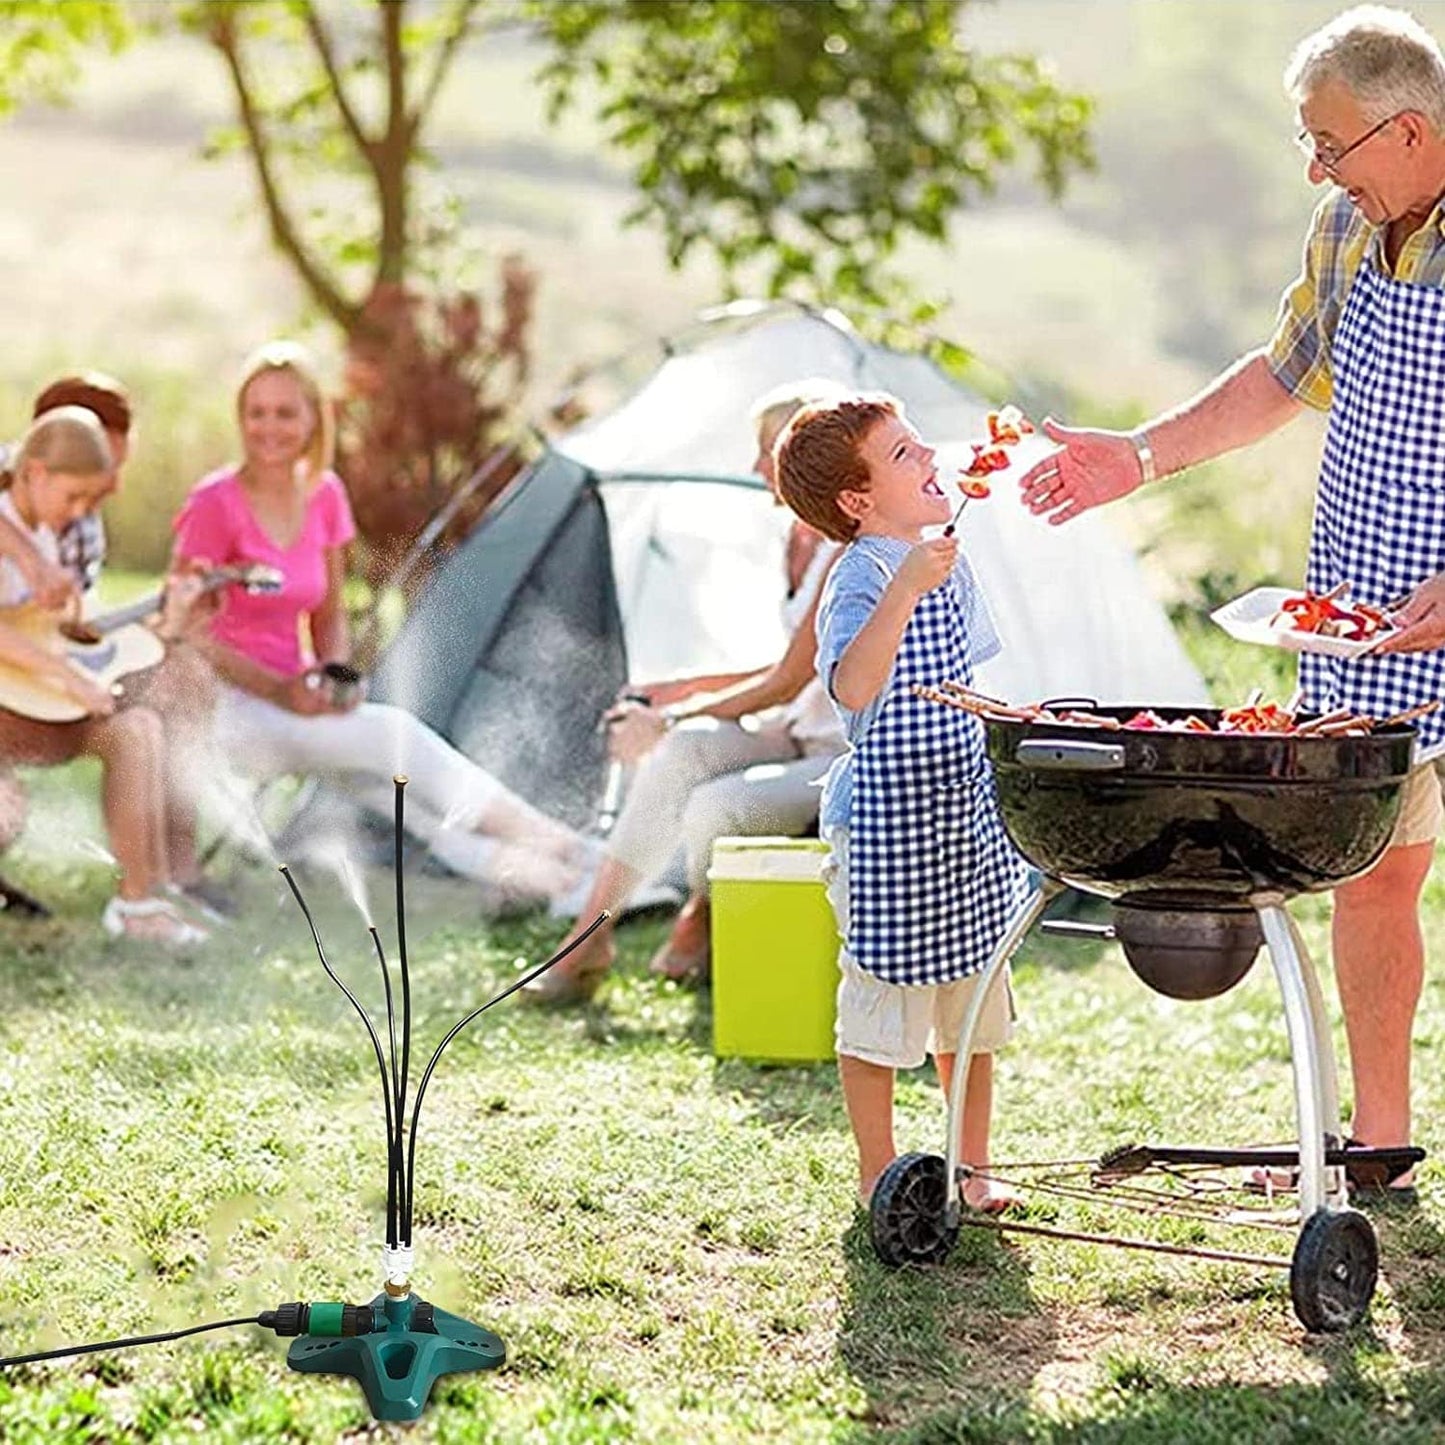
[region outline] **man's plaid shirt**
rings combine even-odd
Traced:
[[[1296,399],[1319,410],[1328,410],[1333,396],[1332,346],[1334,335],[1359,266],[1370,254],[1387,276],[1381,244],[1383,228],[1370,223],[1351,203],[1345,191],[1334,187],[1315,212],[1304,250],[1303,271],[1281,299],[1279,320],[1265,354],[1275,378]],[[1445,203],[1440,203],[1405,245],[1393,273],[1393,280],[1436,286],[1445,285]]]
[[[75,578],[82,592],[87,592],[95,586],[105,560],[107,543],[103,522],[99,512],[92,512],[81,517],[62,530],[57,539],[59,561]]]

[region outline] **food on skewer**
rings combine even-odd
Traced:
[[[1012,405],[1006,405],[998,411],[987,413],[988,440],[984,442],[971,442],[973,457],[964,470],[964,476],[971,478],[985,477],[993,472],[1007,469],[1011,460],[1008,448],[1018,444],[1025,435],[1031,434],[1036,430],[1019,408]],[[968,493],[968,495],[987,495],[986,491],[981,494]]]
[[[1346,583],[1325,593],[1305,592],[1287,597],[1271,621],[1271,626],[1277,630],[1303,632],[1355,641],[1367,641],[1393,629],[1393,624],[1383,610],[1365,602],[1345,603]]]
[[[1032,424],[1018,407],[1010,404],[1003,407],[998,411],[988,413],[987,424],[991,440],[997,444],[1006,445],[1016,444],[1024,435],[1033,433],[1035,429]]]
[[[963,475],[967,478],[983,477],[993,472],[1005,469],[1009,464],[1009,455],[1003,446],[993,446],[972,442],[973,458],[964,470]]]
[[[1227,709],[1222,713],[1218,730],[1222,732],[1253,733],[1288,733],[1296,730],[1296,715],[1273,703],[1254,702],[1240,707]]]
[[[1164,719],[1152,709],[1144,709],[1123,722],[1120,727],[1129,730],[1144,730],[1209,732],[1213,731],[1208,724],[1192,714],[1184,719],[1172,721]]]
[[[1143,709],[1124,720],[1061,706],[1057,712],[1038,704],[1011,705],[951,681],[938,688],[915,686],[914,691],[920,696],[994,720],[1097,727],[1104,730],[1154,731],[1216,734],[1267,734],[1333,737],[1366,735],[1373,731],[1406,724],[1439,708],[1440,701],[1431,701],[1388,718],[1377,719],[1345,709],[1301,720],[1299,713],[1273,703],[1260,701],[1257,692],[1242,706],[1222,710],[1214,726],[1194,714],[1168,720],[1153,709]]]
[[[966,497],[972,500],[980,500],[985,499],[991,494],[991,489],[988,483],[980,478],[976,478],[965,475],[958,483],[960,489]]]

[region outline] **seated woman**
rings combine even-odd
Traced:
[[[106,932],[181,946],[207,937],[158,894],[167,884],[164,783],[167,772],[161,719],[147,707],[133,706],[117,713],[113,698],[21,629],[34,614],[31,587],[14,561],[0,557],[0,663],[42,682],[87,712],[76,722],[43,722],[0,709],[0,758],[12,765],[53,766],[86,755],[100,759],[103,769],[102,806],[110,842],[119,870],[118,892],[104,910]],[[93,411],[66,405],[46,412],[28,429],[9,468],[10,484],[0,495],[0,515],[51,568],[59,562],[58,536],[112,487],[113,459],[103,430]]]
[[[177,558],[214,565],[266,564],[284,574],[280,592],[263,597],[228,588],[204,649],[222,680],[215,721],[217,746],[242,770],[260,778],[286,773],[345,775],[362,798],[388,807],[394,773],[410,777],[408,825],[448,867],[520,899],[562,905],[583,880],[590,850],[579,834],[535,810],[403,708],[361,701],[359,689],[339,690],[323,668],[350,660],[350,639],[342,595],[344,550],[356,532],[345,488],[330,466],[330,416],[306,351],[280,341],[262,348],[248,361],[236,400],[243,461],[205,477],[191,492],[175,525]]]
[[[786,556],[788,593],[783,612],[790,639],[783,657],[772,666],[719,685],[720,679],[676,680],[649,687],[650,703],[621,702],[607,714],[615,754],[641,762],[570,940],[602,910],[617,911],[639,885],[662,870],[680,843],[684,846],[690,892],[669,938],[652,961],[653,972],[681,980],[706,974],[710,923],[706,875],[715,838],[727,835],[797,835],[816,823],[820,780],[844,745],[840,724],[814,672],[816,645],[814,622],[822,582],[839,548],[796,519],[789,532]],[[588,942],[529,986],[529,994],[542,1001],[563,1002],[590,997],[614,961],[615,945],[610,924],[598,929]],[[775,489],[772,447],[798,408],[844,390],[829,381],[808,380],[771,391],[754,406],[752,418],[759,448],[754,468]]]

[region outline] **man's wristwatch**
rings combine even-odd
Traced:
[[[1148,440],[1146,431],[1142,427],[1126,434],[1139,462],[1141,471],[1141,484],[1149,484],[1156,480],[1156,467],[1154,454]]]

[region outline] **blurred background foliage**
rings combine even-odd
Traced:
[[[1279,293],[1294,273],[1313,196],[1289,140],[1294,120],[1278,79],[1294,42],[1341,7],[1312,0],[998,0],[965,6],[960,27],[970,54],[1036,56],[1038,83],[1093,100],[1062,128],[1052,164],[1071,178],[1057,201],[1047,185],[1051,154],[1017,133],[991,187],[970,185],[960,166],[941,236],[896,237],[864,274],[898,276],[939,310],[921,323],[1007,376],[1015,394],[1066,417],[1125,423],[1181,397],[1268,333]],[[273,248],[246,155],[213,144],[236,114],[224,67],[213,49],[172,29],[181,5],[132,4],[125,8],[141,35],[117,56],[107,24],[96,18],[67,107],[43,103],[38,79],[0,129],[0,168],[12,181],[0,224],[0,261],[8,277],[7,346],[0,360],[0,428],[16,428],[35,385],[59,367],[96,364],[123,375],[137,391],[142,429],[128,486],[108,517],[122,559],[148,567],[164,555],[167,517],[196,476],[232,455],[231,385],[243,354],[270,334],[299,332],[318,347],[339,389],[347,378],[345,348]],[[522,412],[537,415],[575,368],[654,340],[727,292],[778,290],[788,251],[683,243],[694,233],[714,241],[741,234],[725,210],[678,211],[692,230],[671,231],[648,211],[658,153],[645,126],[626,135],[627,107],[598,116],[598,106],[681,61],[682,50],[639,59],[628,12],[669,10],[694,23],[700,7],[670,0],[664,6],[551,4],[552,43],[522,22],[525,6],[481,5],[492,27],[457,50],[430,113],[416,203],[419,222],[446,245],[432,253],[436,277],[498,306],[504,257],[535,275]],[[1266,445],[1116,509],[1173,596],[1200,601],[1241,582],[1298,574],[1318,448],[1319,424],[1303,420]],[[864,29],[954,6],[848,6],[858,30],[818,83],[857,83]],[[780,11],[783,6],[721,6],[693,69],[705,79],[738,65],[733,11]],[[319,220],[347,216],[321,181],[309,198]],[[1422,0],[1411,8],[1438,33],[1445,32],[1445,0]],[[0,34],[15,34],[18,13],[58,7],[0,2]],[[688,106],[704,138],[715,123],[702,85]],[[782,280],[842,284],[827,264]],[[1074,122],[1085,119],[1097,169],[1082,169],[1089,150]],[[370,7],[320,7],[334,17]]]

